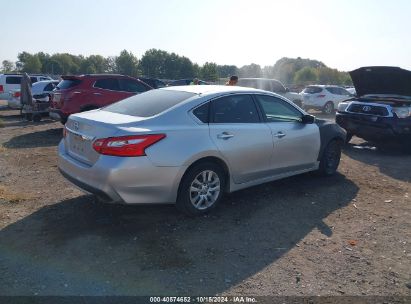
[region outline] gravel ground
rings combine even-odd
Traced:
[[[411,157],[395,150],[382,152],[357,138],[344,151],[338,174],[334,177],[322,178],[307,174],[255,187],[228,195],[222,204],[210,215],[196,218],[188,218],[178,213],[173,205],[157,206],[117,206],[96,204],[93,199],[73,187],[59,175],[56,165],[56,147],[62,135],[62,125],[48,120],[35,124],[21,121],[16,112],[0,108],[0,118],[3,122],[0,135],[0,295],[275,295],[392,295],[411,296],[411,289],[411,206]]]

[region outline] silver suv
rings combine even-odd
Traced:
[[[65,126],[64,138],[59,145],[59,167],[63,175],[70,181],[87,192],[96,194],[101,200],[114,203],[138,204],[155,203],[176,203],[179,209],[189,214],[201,214],[216,206],[225,192],[231,192],[259,184],[310,171],[317,171],[326,175],[334,174],[339,164],[342,143],[345,139],[345,132],[334,123],[316,119],[277,94],[248,88],[219,86],[180,86],[154,90],[131,97],[101,109],[71,115]]]

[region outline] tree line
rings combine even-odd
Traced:
[[[151,49],[146,51],[140,59],[125,49],[117,56],[104,57],[100,55],[93,55],[87,56],[64,53],[49,54],[42,52],[32,54],[24,51],[18,54],[18,61],[14,62],[7,60],[2,61],[2,73],[16,72],[40,73],[54,75],[81,74],[108,73],[119,73],[135,77],[142,76],[163,79],[177,79],[197,77],[209,81],[214,81],[234,75],[241,77],[258,78],[262,77],[276,79],[286,84],[305,85],[314,83],[347,85],[351,85],[351,79],[348,73],[339,71],[328,67],[320,61],[300,58],[282,58],[272,65],[263,67],[254,63],[240,67],[233,65],[219,65],[213,62],[207,62],[202,66],[192,62],[189,58],[157,49]]]

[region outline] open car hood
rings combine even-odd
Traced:
[[[411,71],[406,70],[398,67],[391,67],[378,66],[374,67],[363,67],[350,72],[350,75],[357,94],[360,97],[365,95],[374,94],[394,95],[411,96]]]

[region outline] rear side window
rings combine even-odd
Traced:
[[[147,91],[149,88],[141,82],[130,79],[119,79],[121,91],[137,93],[141,93]]]
[[[114,78],[106,78],[104,79],[100,79],[95,82],[94,87],[109,90],[116,91],[120,91],[120,87],[119,84],[118,79]]]
[[[6,84],[21,84],[22,77],[20,76],[7,76],[6,79]]]
[[[81,80],[75,79],[64,79],[57,85],[57,89],[68,89],[76,86],[80,84],[81,82]]]
[[[102,109],[105,111],[140,117],[150,117],[159,114],[184,101],[196,95],[195,94],[187,92],[160,89],[158,90],[151,90],[141,94],[135,95],[108,106]]]
[[[304,89],[303,93],[314,94],[320,93],[322,90],[322,88],[317,86],[308,86],[308,87]]]
[[[250,95],[231,95],[233,96],[228,96],[217,99],[212,102],[213,114],[213,123],[259,123],[259,118],[256,106],[253,100]]]
[[[331,93],[337,95],[341,95],[340,89],[335,87],[327,87],[326,90]]]
[[[204,123],[208,123],[209,121],[209,110],[210,104],[208,101],[207,103],[197,108],[193,111],[193,113],[200,121]]]

